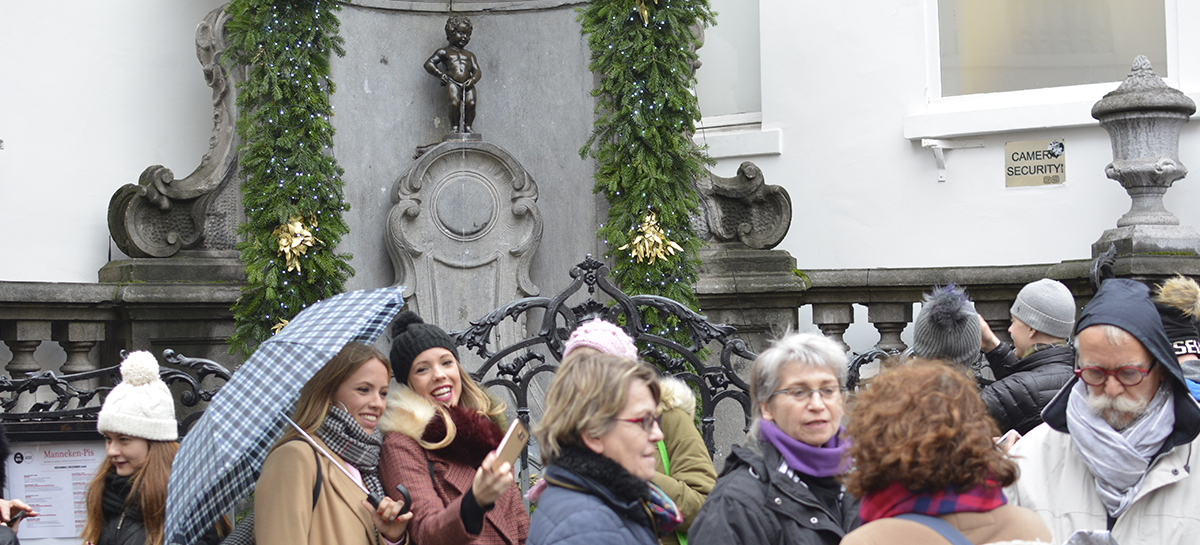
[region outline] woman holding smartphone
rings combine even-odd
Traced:
[[[439,326],[425,323],[417,314],[405,311],[396,320],[390,359],[398,387],[393,388],[387,400],[388,411],[379,424],[385,435],[379,472],[386,490],[393,491],[398,483],[411,492],[413,518],[408,528],[414,542],[423,545],[524,544],[528,535],[529,517],[514,481],[512,463],[497,461],[497,449],[504,435],[503,404],[493,399],[475,383],[459,363],[455,343]]]

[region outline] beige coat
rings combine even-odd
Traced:
[[[949,514],[939,517],[961,532],[968,540],[977,545],[1016,540],[1050,542],[1052,533],[1033,511],[1007,504],[990,511],[981,513],[966,512]],[[918,522],[893,518],[885,518],[870,522],[847,534],[839,545],[897,545],[920,544],[936,545],[948,542],[932,529]]]
[[[257,545],[377,545],[375,527],[370,513],[361,503],[367,495],[349,478],[324,457],[319,458],[323,480],[319,496],[314,507],[312,493],[316,480],[317,461],[312,447],[304,440],[295,440],[278,447],[267,456],[255,490],[255,538]]]

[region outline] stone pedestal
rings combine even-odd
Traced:
[[[1196,110],[1195,103],[1180,91],[1168,87],[1154,72],[1147,58],[1140,55],[1134,62],[1131,73],[1121,85],[1094,105],[1092,115],[1110,135],[1114,160],[1105,169],[1107,176],[1121,183],[1132,198],[1132,207],[1117,223],[1117,228],[1108,230],[1092,246],[1092,256],[1097,257],[1112,245],[1116,246],[1118,255],[1145,254],[1177,254],[1200,255],[1200,234],[1190,227],[1179,225],[1179,219],[1163,207],[1163,197],[1173,182],[1186,176],[1188,169],[1179,161],[1178,146],[1180,130]]]
[[[542,239],[542,219],[537,206],[538,186],[513,155],[496,145],[477,141],[446,141],[428,150],[396,181],[390,194],[393,204],[386,223],[386,245],[395,272],[394,285],[409,286],[405,294],[407,309],[420,313],[426,322],[437,324],[450,330],[459,328],[510,301],[540,293],[529,277],[530,263]],[[504,346],[525,337],[524,320],[517,323],[506,322],[495,330],[494,346]],[[463,353],[464,365],[473,371],[479,362],[475,356]]]
[[[796,260],[784,250],[754,250],[740,245],[718,244],[700,251],[699,256],[702,263],[695,289],[702,313],[713,323],[723,323],[737,327],[736,336],[744,340],[752,351],[760,352],[768,347],[770,340],[780,336],[790,328],[796,330],[798,323],[798,309],[801,305],[801,295],[807,286],[802,278],[796,274]]]

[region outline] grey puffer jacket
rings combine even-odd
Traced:
[[[735,445],[726,461],[721,475],[689,531],[689,545],[751,545],[785,543],[791,545],[835,545],[850,531],[859,525],[858,500],[843,491],[839,501],[841,509],[836,515],[825,508],[803,482],[796,482],[778,470],[783,460],[775,447],[762,440],[747,446]]]
[[[990,413],[997,423],[1002,433],[1012,429],[1023,435],[1042,423],[1041,411],[1073,376],[1074,348],[1068,345],[1055,345],[1035,351],[1024,358],[1018,359],[1012,346],[1002,341],[999,346],[985,354],[998,380],[982,388],[981,395]]]

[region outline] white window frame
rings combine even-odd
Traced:
[[[1119,82],[1100,83],[1039,89],[942,97],[938,0],[925,0],[926,61],[926,102],[920,110],[904,117],[903,128],[904,137],[911,140],[926,138],[946,138],[969,135],[982,135],[1023,130],[1085,126],[1097,123],[1090,115],[1091,108],[1103,95],[1115,89]],[[1192,0],[1164,0],[1167,67],[1154,66],[1155,70],[1170,85],[1180,89],[1199,102],[1196,72],[1200,72],[1200,39],[1191,37],[1200,34],[1200,7]],[[1196,29],[1188,35],[1180,35],[1180,27]]]

